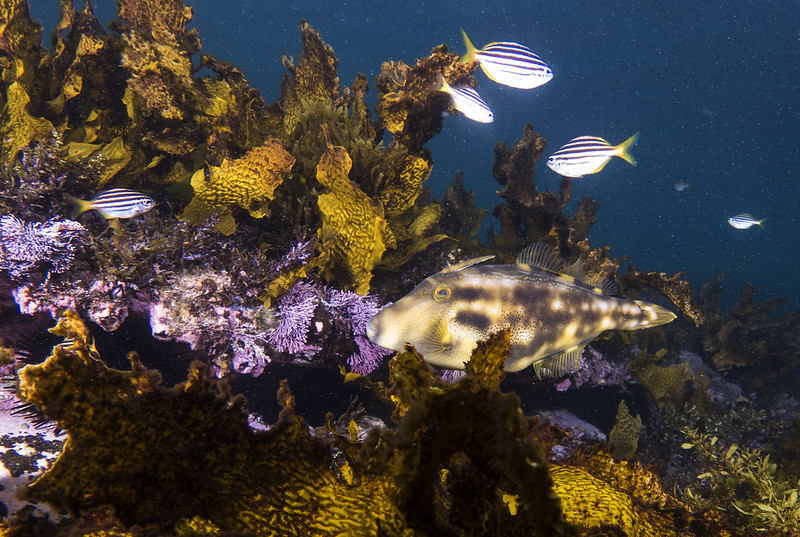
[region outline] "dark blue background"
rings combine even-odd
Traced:
[[[556,77],[544,87],[526,91],[499,86],[478,73],[478,90],[495,114],[495,124],[481,126],[462,117],[447,118],[444,131],[429,143],[436,164],[429,184],[438,197],[459,168],[484,207],[499,203],[491,173],[494,143],[503,139],[511,146],[528,121],[549,140],[546,156],[577,135],[597,135],[617,144],[638,130],[642,138],[633,151],[640,164],[635,168],[615,158],[601,173],[575,181],[574,198],[589,194],[601,203],[598,222],[589,235],[594,245],[610,244],[612,255],[630,254],[640,270],[687,271],[689,280],[699,285],[720,272],[727,273],[726,294],[730,302],[750,280],[759,288],[758,299],[787,295],[791,308],[800,308],[800,283],[796,275],[800,261],[798,164],[800,160],[800,2],[707,1],[638,2],[582,1],[498,2],[407,3],[378,1],[294,3],[248,0],[201,0],[191,3],[205,51],[238,64],[269,102],[279,97],[281,49],[297,58],[300,52],[299,19],[306,18],[336,51],[342,83],[349,84],[358,70],[373,80],[383,60],[392,59],[411,63],[442,42],[463,53],[458,27],[463,26],[478,47],[495,40],[519,41],[529,46],[552,66]],[[766,219],[766,229],[734,230],[725,219],[742,211]],[[57,1],[32,0],[33,15],[52,29],[58,14]],[[537,173],[537,186],[556,189],[559,179],[541,160]],[[102,0],[94,5],[100,21],[107,23],[115,14],[114,2]],[[691,189],[678,193],[672,186],[679,179],[691,183]]]

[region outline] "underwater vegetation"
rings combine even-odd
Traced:
[[[458,113],[448,95],[435,89],[438,75],[452,85],[474,88],[477,62],[466,62],[442,44],[417,61],[386,60],[375,79],[376,109],[366,105],[370,83],[364,73],[342,86],[334,51],[306,21],[300,22],[301,55],[285,58],[280,99],[268,104],[239,69],[202,51],[200,36],[189,28],[193,11],[180,0],[118,0],[118,18],[107,30],[97,20],[88,1],[81,9],[64,0],[50,50],[42,45],[42,27],[30,18],[25,0],[0,1],[0,334],[6,385],[37,423],[52,423],[69,435],[63,452],[25,492],[26,499],[61,509],[66,519],[9,518],[1,530],[12,535],[564,535],[684,536],[797,531],[798,419],[798,313],[779,315],[780,302],[757,303],[749,286],[734,309],[721,314],[718,280],[696,294],[680,274],[637,270],[628,258],[587,239],[601,205],[589,197],[572,201],[572,179],[563,176],[557,192],[537,189],[534,170],[547,142],[529,123],[514,144],[497,143],[493,172],[502,200],[491,212],[497,223],[484,240],[478,232],[489,211],[476,206],[468,172],[459,174],[438,201],[424,188],[434,162],[426,143],[444,127],[443,112]],[[570,375],[553,381],[503,374],[511,335],[506,331],[492,334],[473,351],[462,377],[429,367],[422,349],[385,350],[367,339],[368,322],[388,300],[398,300],[428,276],[471,258],[493,255],[504,265],[535,241],[548,244],[571,266],[580,258],[590,281],[615,281],[626,298],[659,303],[681,314],[672,324],[637,333],[607,332],[591,343]],[[314,429],[295,410],[296,400],[285,381],[277,394],[282,411],[275,424],[258,425],[243,397],[232,392],[238,375],[270,376],[280,364],[331,369],[388,404],[394,422],[382,427],[377,417],[346,413]],[[591,387],[610,393],[608,442],[585,440],[548,421],[526,415],[508,380],[578,398]],[[124,342],[125,327],[144,323],[153,340],[182,344],[196,359],[183,382],[169,388],[145,362],[180,364],[181,356],[138,356],[127,348],[97,352],[100,337]],[[155,200],[155,208],[132,218],[107,221],[93,211],[70,220],[68,196],[84,200],[116,187],[130,189]],[[39,363],[23,351],[32,339],[47,357]],[[306,386],[292,386],[299,397],[310,397]],[[387,373],[388,384],[369,378]],[[50,334],[40,327],[55,319]]]
[[[252,535],[365,535],[464,534],[479,526],[494,535],[578,535],[575,523],[589,530],[615,527],[625,535],[689,535],[674,528],[708,524],[662,492],[652,474],[636,463],[615,463],[606,455],[581,455],[565,465],[548,466],[536,439],[555,435],[548,426],[522,416],[517,395],[500,391],[502,365],[508,355],[509,333],[500,333],[478,348],[468,364],[466,376],[454,384],[441,383],[413,349],[398,354],[391,363],[391,386],[383,389],[394,401],[396,426],[372,430],[359,442],[358,426],[352,421],[345,433],[329,426],[312,434],[302,418],[293,413],[294,399],[285,380],[277,396],[283,408],[278,423],[259,431],[249,427],[244,398],[232,394],[223,381],[209,380],[204,365],[195,363],[186,382],[169,389],[161,385],[159,373],[144,368],[136,355],[130,353],[131,371],[108,369],[90,342],[86,327],[73,313],[65,313],[51,331],[64,340],[43,363],[20,369],[18,395],[35,405],[69,434],[63,453],[48,471],[24,492],[27,500],[46,501],[82,520],[81,525],[62,528],[66,535],[88,535],[109,527],[122,536],[132,534],[123,528],[133,525],[150,535],[193,530],[216,535],[232,531]],[[11,524],[11,535],[25,535],[25,527]]]

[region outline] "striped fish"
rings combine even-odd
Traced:
[[[155,204],[153,199],[141,193],[126,189],[118,188],[100,192],[90,200],[82,200],[66,195],[67,200],[75,206],[72,216],[73,219],[85,212],[91,210],[97,210],[105,219],[120,218],[131,218],[142,214],[153,208]]]
[[[549,66],[526,46],[512,42],[493,42],[488,44],[481,49],[477,49],[472,43],[463,29],[461,31],[467,50],[462,59],[462,64],[477,60],[485,74],[493,81],[503,85],[521,89],[531,89],[542,85],[553,79],[553,73]]]
[[[753,226],[756,225],[760,226],[763,230],[763,225],[764,219],[759,220],[755,218],[752,215],[745,213],[728,218],[728,224],[737,229],[748,229]]]
[[[586,344],[605,331],[615,329],[632,330],[670,323],[676,315],[662,307],[648,302],[612,297],[617,287],[612,282],[587,278],[579,261],[568,266],[553,249],[540,242],[522,251],[513,265],[478,265],[494,256],[472,258],[445,269],[420,282],[409,294],[383,309],[368,322],[367,335],[375,344],[400,352],[406,343],[411,343],[426,361],[436,366],[462,370],[479,342],[501,330],[510,330],[510,353],[505,364],[505,371],[519,371],[531,365],[539,376],[556,377],[577,369],[582,351]]]
[[[474,121],[482,123],[489,123],[493,122],[493,113],[474,89],[466,86],[450,86],[444,78],[441,73],[437,73],[437,82],[433,89],[437,91],[443,91],[450,95],[453,106],[466,117]]]
[[[624,142],[616,146],[612,146],[604,139],[592,136],[583,136],[575,138],[562,147],[548,158],[547,166],[560,175],[568,177],[579,177],[600,172],[613,156],[618,156],[636,167],[636,160],[630,153],[630,149],[638,139],[640,133],[636,133]]]

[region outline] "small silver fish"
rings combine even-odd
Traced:
[[[689,188],[690,188],[691,185],[687,182],[683,180],[680,180],[673,184],[675,190],[679,192],[681,192]]]
[[[727,222],[733,227],[737,229],[748,229],[755,225],[760,226],[763,230],[763,223],[765,219],[758,220],[751,215],[746,213],[744,213],[728,218]]]
[[[450,95],[454,107],[468,118],[479,123],[489,123],[493,122],[493,113],[474,89],[466,86],[450,86],[444,78],[441,73],[438,73],[437,80],[434,90],[446,92]]]
[[[461,32],[467,51],[462,58],[461,62],[466,63],[477,60],[485,74],[496,83],[520,89],[532,89],[545,84],[553,78],[553,72],[547,64],[527,47],[518,43],[510,42],[492,42],[479,49],[474,46],[462,28]]]
[[[587,279],[579,262],[567,266],[554,250],[545,244],[537,243],[522,251],[513,265],[478,265],[494,256],[478,257],[461,262],[425,279],[403,298],[383,309],[368,322],[367,335],[375,344],[400,352],[410,342],[426,361],[436,366],[462,370],[479,342],[500,330],[510,329],[510,354],[505,364],[505,371],[518,371],[531,365],[539,376],[559,376],[577,369],[582,351],[586,344],[606,330],[619,329],[630,330],[656,326],[671,322],[676,316],[664,307],[642,301],[617,298],[609,295],[617,288],[612,282]]]
[[[100,192],[90,200],[82,200],[66,195],[67,200],[75,206],[72,216],[73,219],[85,212],[91,210],[97,210],[105,219],[122,218],[131,218],[142,214],[153,208],[155,204],[153,199],[141,193],[126,189],[118,188]]]
[[[575,178],[600,172],[613,156],[618,156],[636,167],[636,160],[630,153],[630,148],[638,141],[639,133],[637,133],[617,146],[612,146],[604,139],[592,136],[583,136],[575,138],[563,146],[548,158],[547,166],[560,175]]]

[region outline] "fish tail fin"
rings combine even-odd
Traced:
[[[677,317],[674,313],[667,309],[657,305],[642,301],[637,300],[633,301],[641,308],[644,317],[640,323],[641,328],[656,326],[669,323]]]
[[[71,214],[71,218],[75,219],[79,216],[85,212],[90,209],[90,202],[85,200],[81,200],[74,197],[68,194],[64,194],[65,199],[73,206],[73,210]]]
[[[469,63],[475,60],[475,54],[476,48],[470,40],[467,35],[463,28],[459,28],[467,50],[461,58],[460,63],[463,64]]]
[[[632,136],[628,139],[617,146],[618,152],[619,150],[618,156],[622,158],[631,164],[631,165],[636,166],[637,164],[636,160],[630,152],[633,145],[635,145],[638,140],[640,133],[638,132]]]
[[[762,219],[757,222],[757,225],[763,229],[764,229],[764,227],[763,223],[764,223],[766,219]]]
[[[450,87],[449,85],[443,76],[441,72],[437,72],[436,79],[435,83],[431,89],[434,91],[439,91],[448,92]]]

